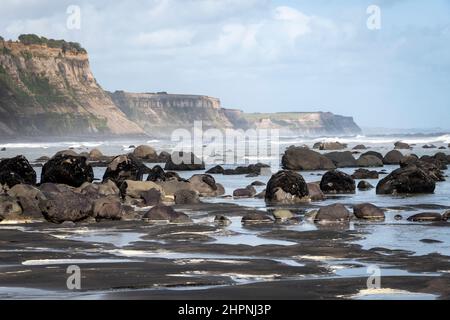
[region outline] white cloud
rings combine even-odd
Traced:
[[[139,46],[152,47],[166,48],[171,47],[177,47],[190,45],[195,34],[194,32],[188,30],[174,29],[166,29],[148,33],[141,33],[136,37],[134,39],[134,43]]]

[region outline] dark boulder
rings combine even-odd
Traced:
[[[326,150],[341,150],[347,148],[347,144],[343,144],[339,142],[320,142],[315,144],[314,143],[313,149]]]
[[[39,207],[39,203],[44,197],[43,193],[37,188],[33,186],[24,184],[18,184],[13,187],[8,191],[8,195],[17,200],[24,212],[27,216],[32,218],[37,219],[43,218]]]
[[[372,155],[362,155],[357,161],[357,166],[360,167],[382,167],[384,162],[377,157]]]
[[[274,219],[270,216],[262,212],[251,212],[244,215],[241,221],[244,224],[248,224],[273,223]]]
[[[383,220],[385,219],[385,215],[383,210],[372,204],[368,203],[362,203],[364,204],[355,205],[353,208],[354,215],[359,219],[374,220]]]
[[[218,225],[224,227],[222,226],[227,226],[231,224],[232,223],[230,219],[223,215],[217,215],[214,220],[214,223]]]
[[[171,154],[166,151],[162,151],[158,156],[158,162],[161,163],[167,163],[165,162],[169,161]]]
[[[366,152],[362,154],[361,153],[361,157],[366,156],[374,156],[381,160],[382,162],[383,158],[383,157],[381,153],[374,151],[368,151]]]
[[[156,162],[158,158],[158,156],[154,148],[151,147],[146,145],[141,145],[136,148],[135,148],[133,152],[133,156],[137,158],[151,162]]]
[[[358,169],[352,174],[352,178],[355,179],[378,179],[379,177],[379,173],[376,171],[371,171],[367,169]]]
[[[401,141],[397,142],[394,145],[396,150],[397,149],[412,149],[410,145],[406,143],[400,142]]]
[[[143,199],[145,207],[146,206],[152,206],[160,204],[162,201],[163,196],[162,195],[160,190],[155,189],[151,189],[149,190],[141,191],[140,194],[141,199]]]
[[[354,147],[353,146],[353,150],[365,150],[368,148],[364,145],[361,144],[357,145]]]
[[[366,181],[360,181],[357,186],[358,190],[363,191],[365,191],[370,190],[374,188],[375,187],[368,182]]]
[[[255,196],[257,192],[256,193],[256,189],[252,186],[248,186],[245,188],[237,189],[233,191],[233,197],[236,198],[251,198]]]
[[[148,181],[155,182],[160,182],[165,181],[168,179],[164,170],[161,166],[157,165],[158,166],[153,167],[146,180]]]
[[[39,202],[39,206],[43,215],[47,221],[60,224],[67,221],[74,222],[79,222],[93,216],[93,210],[92,201],[85,195],[73,192],[74,191],[66,191],[64,192],[44,192],[45,199]]]
[[[398,165],[402,159],[403,158],[403,154],[399,151],[397,150],[393,150],[389,152],[388,152],[384,158],[383,159],[383,163],[387,165]]]
[[[211,197],[223,195],[225,192],[222,186],[216,182],[213,176],[206,174],[198,174],[194,175],[188,180],[193,189],[197,191],[201,197]]]
[[[199,196],[197,192],[192,190],[180,190],[176,192],[175,192],[174,196],[175,204],[184,205],[197,204],[201,203]]]
[[[265,169],[270,169],[270,166],[266,164],[258,163],[256,164],[252,164],[248,166],[240,166],[234,169],[227,169],[223,170],[223,174],[226,175],[251,175],[254,177],[260,175],[263,171]]]
[[[97,221],[104,220],[122,220],[123,211],[121,202],[119,198],[114,196],[108,196],[95,200],[93,203],[93,216]]]
[[[350,151],[345,151],[347,152],[334,152],[325,154],[325,158],[326,157],[332,161],[337,168],[355,167],[357,166],[357,162],[353,155]]]
[[[355,193],[356,186],[354,181],[351,176],[343,172],[337,170],[333,170],[327,172],[322,178],[320,185],[321,190],[325,193],[334,193],[338,194],[347,193]]]
[[[224,172],[224,168],[222,166],[218,165],[215,166],[207,171],[205,172],[208,174],[223,174]]]
[[[253,186],[264,186],[267,185],[263,182],[259,181],[255,181],[250,184]]]
[[[59,155],[52,158],[43,166],[41,178],[41,183],[48,183],[65,184],[74,187],[79,187],[86,182],[92,182],[94,178],[93,168],[87,163],[86,157],[66,155]]]
[[[307,183],[308,190],[309,196],[312,201],[320,201],[325,200],[326,197],[320,188],[320,184],[318,183]]]
[[[350,219],[350,213],[344,205],[340,204],[333,204],[335,205],[331,205],[320,208],[315,216],[314,221],[319,222],[342,222],[349,221]]]
[[[144,219],[150,222],[157,222],[180,223],[189,223],[193,221],[184,213],[175,211],[172,207],[167,206],[163,205],[159,205],[154,207],[144,214],[143,219]]]
[[[409,165],[409,166],[395,170],[390,174],[379,182],[376,189],[376,194],[407,194],[430,193],[434,193],[436,185],[435,180],[427,173],[415,165]]]
[[[434,212],[426,212],[417,214],[414,215],[409,217],[408,220],[408,221],[417,222],[432,222],[441,221],[443,220],[441,214]]]
[[[19,203],[17,199],[9,196],[7,195],[1,194],[0,197],[0,222],[6,220],[22,220],[27,218],[23,215],[23,210]]]
[[[424,144],[422,148],[425,149],[436,149],[437,147],[435,145],[431,144],[426,144],[425,146]]]
[[[332,161],[326,157],[317,152],[310,150],[306,148],[298,147],[289,147],[285,152],[282,158],[282,168],[290,170],[326,170],[335,169],[336,167]]]
[[[265,196],[266,202],[270,203],[274,202],[275,203],[281,202],[282,203],[290,203],[301,202],[309,199],[309,194],[308,187],[305,181],[302,176],[295,172],[291,171],[284,170],[279,172],[272,176],[267,185]]]
[[[166,162],[164,170],[183,171],[205,170],[205,165],[203,161],[190,152],[174,152],[170,157],[170,159]]]
[[[0,184],[6,185],[10,188],[18,184],[23,184],[36,185],[36,173],[28,161],[25,157],[20,155],[13,158],[4,159],[0,161]]]
[[[139,160],[131,155],[121,155],[114,158],[108,166],[104,174],[103,178],[103,182],[110,180],[114,182],[118,187],[126,180],[142,181],[146,166]]]

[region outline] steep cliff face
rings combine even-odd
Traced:
[[[23,136],[50,135],[48,136],[65,135],[120,134],[140,134],[144,131],[137,125],[126,118],[125,114],[117,108],[107,93],[99,86],[90,70],[88,57],[84,50],[50,47],[45,44],[26,44],[19,42],[4,41],[0,40],[0,135],[5,136],[19,135]]]
[[[128,118],[140,125],[147,133],[154,135],[165,135],[170,134],[175,128],[192,128],[194,121],[202,121],[203,128],[232,128],[233,125],[226,116],[221,106],[219,99],[205,96],[195,95],[178,95],[163,93],[129,93],[121,91],[110,93],[111,98],[122,111],[126,114]]]

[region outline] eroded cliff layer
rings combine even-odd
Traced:
[[[0,135],[5,136],[33,136],[40,135],[44,136],[108,134],[140,134],[144,132],[138,125],[127,119],[123,112],[118,109],[109,96],[97,83],[90,69],[87,53],[82,49],[66,45],[60,46],[52,41],[49,47],[47,43],[33,44],[0,40]]]

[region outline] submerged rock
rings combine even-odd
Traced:
[[[345,194],[346,193],[355,193],[356,186],[354,180],[347,174],[343,172],[337,170],[333,170],[327,172],[322,178],[320,185],[321,190],[325,193]]]
[[[207,171],[206,170],[206,174],[223,174],[224,172],[224,168],[222,167],[223,166],[217,165],[215,166]]]
[[[309,200],[309,194],[308,187],[305,181],[302,176],[295,172],[291,171],[284,170],[279,172],[272,176],[267,185],[265,196],[265,201],[268,203],[292,203],[301,202]]]
[[[10,188],[18,184],[23,184],[36,185],[36,173],[28,161],[25,157],[20,155],[13,158],[4,159],[0,161],[0,184],[6,185]]]
[[[364,204],[355,205],[353,208],[354,215],[359,219],[374,220],[383,220],[385,219],[385,215],[383,210],[372,204],[368,203],[362,203]]]
[[[379,173],[376,171],[371,171],[367,169],[357,169],[352,175],[351,177],[356,180],[367,179],[378,179],[379,177]]]
[[[220,226],[226,226],[231,225],[232,221],[225,216],[221,215],[217,215],[214,220],[214,223]]]
[[[314,143],[313,149],[326,150],[341,150],[347,148],[347,144],[343,144],[339,142],[320,142],[315,144]]]
[[[74,187],[79,187],[86,182],[92,182],[94,178],[93,168],[87,163],[86,157],[66,155],[57,155],[49,160],[42,168],[41,183],[48,183],[65,184]]]
[[[423,170],[414,165],[412,165],[395,170],[390,174],[379,182],[376,188],[376,194],[407,194],[430,193],[434,193],[436,185],[435,180]]]
[[[317,152],[305,148],[299,147],[289,147],[285,152],[282,158],[282,168],[290,170],[326,170],[335,169],[336,167],[332,161],[326,157]]]
[[[374,188],[374,186],[372,186],[369,182],[365,181],[360,181],[358,184],[357,188],[362,191],[365,191],[370,190]]]
[[[365,150],[368,148],[364,145],[361,144],[357,145],[354,147],[353,146],[353,150]]]
[[[193,221],[184,213],[175,211],[172,207],[167,206],[163,205],[159,205],[154,207],[144,214],[143,219],[147,220],[150,222],[157,222],[180,223],[189,223]]]
[[[249,175],[253,177],[259,176],[259,175],[263,173],[264,169],[266,169],[270,170],[270,166],[266,164],[258,163],[256,164],[252,164],[248,166],[240,166],[234,169],[224,169],[223,172],[224,175]],[[217,169],[215,170],[219,170],[221,169]]]
[[[434,212],[426,212],[417,214],[414,215],[409,217],[408,220],[408,221],[419,222],[431,222],[442,221],[442,217],[441,214]]]
[[[273,218],[272,218],[266,214],[261,212],[262,213],[256,212],[252,212],[244,215],[241,221],[244,224],[253,224],[268,223],[272,223],[274,222]]]
[[[245,188],[237,189],[233,191],[233,197],[238,198],[250,198],[254,197],[257,193],[255,188],[252,186],[248,186]]]
[[[315,223],[316,222],[340,222],[349,221],[350,219],[350,213],[343,204],[334,204],[332,205],[331,205],[320,208],[314,218]]]
[[[186,171],[205,170],[205,165],[203,161],[190,152],[175,152],[171,154],[170,159],[166,162],[164,170],[181,171]]]
[[[288,220],[294,218],[294,217],[293,213],[289,210],[282,210],[281,209],[273,211],[273,215],[276,220]]]

